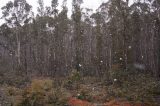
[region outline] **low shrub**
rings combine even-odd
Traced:
[[[72,70],[71,74],[69,75],[64,85],[66,88],[71,89],[78,89],[79,87],[80,82],[81,78],[81,77],[80,73],[76,70]]]
[[[53,83],[54,81],[50,79],[35,79],[33,80],[32,80],[31,84],[28,88],[27,87],[24,91],[22,95],[23,96],[23,100],[21,102],[18,106],[43,106],[50,105],[55,106],[53,105],[58,106],[63,106],[65,105],[67,101],[67,97],[66,97],[64,92],[60,89],[56,89],[56,87],[54,87]]]
[[[119,98],[126,98],[131,101],[151,102],[154,102],[154,97],[155,95],[159,95],[160,91],[160,81],[158,81],[149,73],[142,72],[138,70],[114,70],[110,72],[112,82],[113,82],[109,87],[108,85],[107,90],[108,94],[114,97]]]

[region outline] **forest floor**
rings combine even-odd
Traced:
[[[71,74],[64,78],[65,77],[50,78],[52,77],[33,77],[19,76],[11,74],[7,74],[0,77],[0,106],[160,106],[160,81],[154,78],[148,74],[138,73],[132,74],[134,73],[120,73],[116,74],[116,79],[111,77],[112,78],[105,77],[105,79],[91,76],[82,77],[77,71],[73,71]]]
[[[23,96],[24,91],[22,89],[11,87],[7,86],[9,87],[4,86],[0,88],[0,106],[160,106],[160,102],[158,99],[154,105],[153,101],[152,103],[148,102],[149,103],[144,103],[140,101],[135,102],[127,100],[126,98],[121,98],[109,97],[109,95],[107,95],[105,90],[102,86],[92,85],[81,85],[81,87],[79,89],[75,90],[71,90],[61,89],[63,92],[63,94],[60,94],[56,95],[58,97],[53,97],[51,101],[53,102],[52,104],[48,104],[45,102],[46,101],[49,101],[45,99],[47,98],[40,97],[43,91],[38,91],[38,88],[37,90],[37,94],[38,92],[36,99],[37,97],[37,102],[43,101],[41,100],[44,99],[45,101],[39,104],[38,103],[35,105],[28,104],[25,102],[26,103],[22,103],[22,101],[24,102],[24,99],[30,99],[32,98],[33,100],[29,100],[33,102],[34,102],[34,97],[33,96],[34,94],[28,94],[28,96],[27,98]],[[46,95],[49,96],[49,94],[46,93]],[[55,96],[54,94],[50,94],[53,96]],[[55,98],[55,104],[54,102],[53,98],[54,100]],[[62,97],[65,95],[65,98]],[[61,96],[61,97],[58,96],[62,95]],[[67,101],[65,100],[66,98],[67,100]],[[35,89],[37,88],[32,88]],[[38,84],[37,86],[39,86]],[[30,96],[32,95],[32,97]]]

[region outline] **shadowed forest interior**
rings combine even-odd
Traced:
[[[89,8],[82,8],[83,0],[72,0],[72,13],[70,17],[68,14],[67,0],[63,0],[63,2],[60,10],[57,8],[59,4],[57,0],[51,0],[50,6],[45,7],[44,4],[45,0],[37,0],[38,7],[36,12],[32,10],[32,5],[25,0],[12,0],[1,8],[2,14],[1,20],[6,20],[0,27],[0,106],[97,106],[93,104],[102,104],[105,106],[160,106],[160,0],[108,0],[107,2],[103,2],[95,12]]]

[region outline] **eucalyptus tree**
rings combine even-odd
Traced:
[[[55,17],[58,13],[58,9],[57,8],[58,4],[58,0],[52,0],[51,2],[51,6],[52,12],[50,13],[54,14]]]
[[[67,61],[68,61],[67,58],[67,52],[65,52],[67,48],[68,49],[70,48],[65,46],[68,46],[64,43],[68,43],[69,42],[69,38],[66,37],[69,37],[68,34],[69,25],[68,27],[69,20],[67,14],[68,13],[68,9],[66,5],[67,5],[66,2],[68,1],[64,0],[62,4],[62,11],[58,14],[57,18],[58,26],[57,24],[58,30],[58,35],[56,40],[57,44],[56,46],[57,48],[57,54],[58,58],[57,59],[59,63],[57,67],[59,67],[60,74],[66,74],[66,72],[68,65],[69,65]],[[61,61],[62,60],[64,61]]]
[[[112,34],[110,34],[111,29],[110,31],[109,27],[110,29],[110,24],[109,22],[111,21],[111,17],[107,14],[109,14],[109,2],[105,2],[107,3],[102,3],[98,9],[97,8],[97,13],[99,14],[96,20],[97,20],[96,22],[100,28],[99,32],[97,29],[97,33],[98,31],[99,33],[98,35],[96,32],[97,39],[98,37],[98,36],[100,33],[102,41],[101,43],[100,40],[98,44],[98,39],[97,40],[97,46],[98,48],[99,43],[101,46],[102,44],[102,48],[101,49],[99,48],[96,49],[98,50],[99,49],[99,50],[101,53],[101,59],[99,61],[101,65],[101,73],[105,73],[105,77],[108,73],[108,70],[110,70],[112,66],[112,43],[113,45],[112,40]],[[96,26],[97,28],[97,25]]]
[[[113,65],[117,65],[122,68],[126,68],[126,63],[127,59],[126,48],[127,44],[126,46],[126,29],[125,20],[127,21],[126,17],[124,12],[126,12],[125,5],[126,5],[124,1],[120,0],[116,1],[118,0],[110,0],[110,2],[109,0],[107,4],[108,6],[108,18],[109,16],[108,26],[109,34],[111,35],[112,39],[112,61],[113,59],[112,63]]]
[[[58,0],[52,0],[51,2],[51,6],[47,7],[44,6],[43,0],[39,0],[38,5],[39,3],[38,10],[38,14],[35,20],[35,30],[37,30],[37,35],[38,35],[36,40],[37,44],[36,43],[35,51],[37,55],[37,64],[39,65],[36,65],[38,70],[40,71],[40,74],[44,74],[45,73],[44,70],[48,70],[49,73],[46,74],[54,74],[57,67],[56,66],[56,59],[58,56],[58,55],[57,51],[59,50],[57,46],[56,46],[58,42],[58,23],[58,10],[56,9],[58,5]],[[44,64],[45,63],[47,64]]]
[[[134,11],[131,16],[132,23],[131,21],[132,25],[132,31],[131,29],[132,38],[132,45],[131,45],[133,48],[133,55],[132,55],[134,60],[132,61],[136,62],[140,62],[141,57],[140,53],[141,55],[140,51],[141,51],[140,45],[141,41],[140,42],[141,38],[140,40],[141,35],[140,31],[141,33],[141,23],[142,21],[139,13],[137,12],[139,11]]]
[[[38,3],[39,7],[37,9],[38,13],[40,16],[44,16],[45,15],[45,11],[44,2],[43,0],[38,0]]]
[[[94,21],[92,17],[91,16],[93,13],[93,9],[87,8],[83,9],[86,10],[82,12],[82,26],[84,30],[83,31],[84,40],[83,44],[84,52],[84,62],[83,62],[85,65],[83,67],[85,71],[84,74],[87,75],[96,75],[95,72],[96,74],[95,56],[96,52],[95,54],[95,47],[96,49],[95,44],[96,46],[95,42],[95,38],[94,29],[93,24],[94,26]]]
[[[65,53],[65,48],[66,44],[65,43],[69,42],[64,40],[66,40],[66,38],[68,31],[68,21],[69,21],[67,16],[68,10],[67,5],[66,7],[66,3],[67,1],[65,0],[63,1],[62,6],[62,11],[59,12],[59,14],[57,8],[58,4],[58,0],[52,0],[51,5],[53,13],[53,21],[51,27],[55,28],[54,29],[51,36],[52,41],[51,44],[52,47],[51,48],[50,65],[50,68],[49,68],[52,73],[53,77],[54,76],[58,74],[63,75],[65,74],[67,61],[66,59],[67,57],[66,58],[67,53]]]
[[[17,49],[15,54],[16,54],[18,65],[19,67],[21,64],[21,40],[23,36],[22,36],[20,32],[21,32],[21,29],[24,24],[28,23],[31,18],[30,15],[31,17],[31,5],[30,5],[25,1],[27,0],[14,0],[14,2],[10,1],[3,7],[2,8],[2,15],[3,13],[2,19],[3,17],[6,21],[7,25],[8,25],[14,29],[16,30],[14,30],[16,41],[16,49]]]
[[[95,21],[95,26],[96,24],[95,29],[96,43],[96,60],[95,58],[96,62],[97,68],[96,74],[97,72],[97,75],[102,75],[102,69],[103,71],[102,67],[103,61],[104,56],[103,58],[103,51],[104,53],[103,48],[103,35],[102,28],[103,20],[102,16],[100,12],[98,12],[92,15],[92,17],[93,17]]]
[[[156,45],[155,46],[157,45],[157,62],[158,60],[157,66],[158,64],[157,71],[155,73],[155,77],[156,75],[159,79],[160,77],[160,1],[158,0],[147,0],[151,2],[152,2],[152,6],[154,11],[154,15],[155,19],[154,17],[154,22],[155,26],[154,24],[155,32],[155,38],[157,41]]]
[[[157,46],[155,46],[157,41],[157,39],[155,39],[155,37],[154,32],[155,34],[154,28],[155,28],[154,24],[155,16],[151,4],[153,4],[147,1],[141,2],[143,1],[137,1],[139,2],[134,2],[131,6],[131,19],[132,31],[134,32],[131,32],[133,40],[133,52],[134,62],[139,63],[137,64],[142,64],[147,68],[145,69],[150,70],[150,72],[154,74],[156,72],[157,68]]]
[[[155,26],[154,32],[155,30],[154,34],[155,32],[155,37],[156,41],[155,46],[157,46],[157,51],[156,49],[157,53],[157,59],[156,59],[158,63],[157,64],[158,68],[157,66],[157,70],[154,71],[154,75],[158,77],[156,78],[160,78],[160,20],[157,18],[155,18],[155,21],[154,25],[155,23],[154,28]]]
[[[75,57],[74,55],[75,59],[75,65],[74,65],[76,70],[78,71],[82,70],[83,55],[83,51],[82,48],[83,50],[82,44],[83,46],[83,30],[81,24],[82,13],[81,10],[81,5],[83,2],[83,0],[73,0],[72,3],[72,13],[73,27],[74,27],[73,31],[74,35],[75,49]]]

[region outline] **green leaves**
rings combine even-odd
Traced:
[[[51,4],[52,8],[56,8],[58,5],[58,0],[52,0]]]
[[[8,24],[12,24],[16,26],[19,25],[23,25],[25,20],[28,18],[29,19],[28,17],[32,7],[25,1],[27,0],[14,0],[14,2],[9,1],[6,5],[7,6],[2,7],[2,14],[3,14],[2,18],[6,18],[4,19],[6,20]]]

